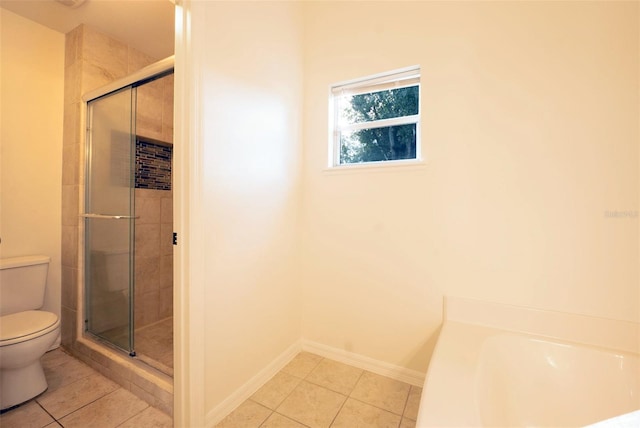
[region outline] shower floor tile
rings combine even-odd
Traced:
[[[146,363],[152,366],[170,376],[173,376],[173,318],[171,317],[141,328],[135,331],[135,347],[137,356]]]
[[[93,369],[58,348],[45,354],[42,358],[42,362],[48,382],[49,387],[46,392],[23,404],[0,414],[0,424],[1,428],[24,427],[89,427],[112,428],[119,427],[172,427],[172,418],[156,408],[150,406],[128,391],[120,387]]]

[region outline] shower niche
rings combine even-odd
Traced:
[[[169,70],[87,101],[87,138],[85,210],[84,218],[85,224],[85,332],[102,342],[121,350],[168,375],[173,376],[173,225],[172,161],[173,153],[173,73]]]

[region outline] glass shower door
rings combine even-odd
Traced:
[[[130,86],[87,103],[87,146],[85,204],[85,301],[85,330],[125,351],[135,356],[133,343],[134,255],[134,244],[135,210],[134,206],[135,154],[135,88]]]

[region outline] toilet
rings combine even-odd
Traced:
[[[47,385],[40,359],[55,342],[60,334],[60,319],[55,313],[39,310],[43,306],[48,269],[50,258],[46,256],[26,256],[4,259],[0,259],[0,405],[2,410],[18,405],[42,393],[47,389]]]

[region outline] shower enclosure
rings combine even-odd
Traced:
[[[163,78],[171,78],[171,112],[172,108],[172,67],[160,70],[115,88],[111,86],[86,99],[86,121],[87,127],[84,220],[85,224],[84,255],[84,330],[88,334],[154,366],[172,376],[172,324],[170,300],[168,313],[164,311],[164,318],[148,316],[148,308],[160,306],[159,290],[148,292],[153,288],[165,284],[164,294],[172,294],[158,273],[162,260],[170,265],[172,247],[160,249],[160,224],[151,224],[154,218],[167,217],[171,207],[171,199],[162,195],[171,191],[171,143],[161,140],[162,134],[154,135],[154,125],[159,122],[162,130],[162,98],[150,96],[168,86]],[[157,230],[158,246],[151,249],[148,240],[140,241],[141,231]],[[148,341],[161,343],[165,347],[158,353],[159,357],[153,356],[154,344]],[[161,229],[164,234],[171,234],[171,223],[165,223]],[[158,329],[170,335],[159,340]],[[149,296],[155,296],[156,301],[143,302]],[[138,196],[141,210],[137,214],[136,201]],[[155,202],[157,210],[150,211]],[[142,300],[141,304],[136,305],[136,299]],[[141,251],[154,254],[136,254]],[[137,262],[143,269],[136,268]]]

